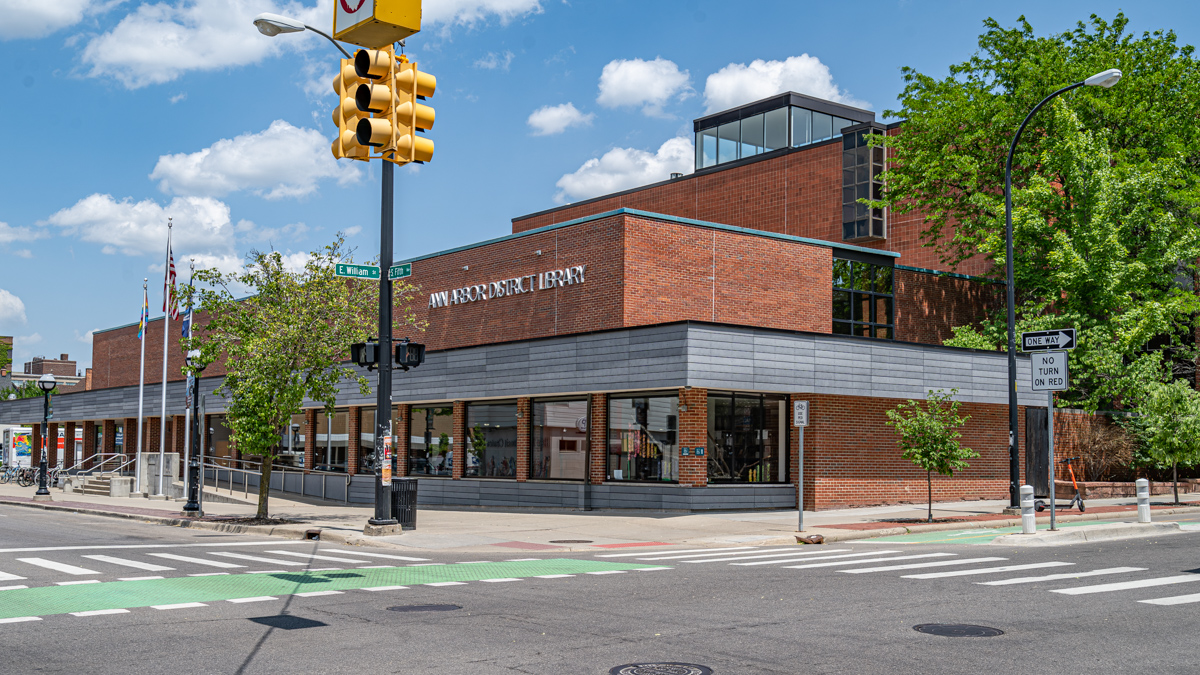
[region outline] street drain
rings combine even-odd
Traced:
[[[1003,635],[1005,631],[985,626],[965,624],[921,624],[913,627],[916,631],[928,634],[947,637],[991,637]]]
[[[552,540],[548,543],[557,544],[580,544],[593,543],[593,540]]]
[[[709,668],[694,664],[672,663],[654,663],[650,664],[632,664],[614,667],[609,671],[610,675],[712,675],[713,671]]]
[[[461,610],[462,606],[451,604],[429,604],[427,605],[416,605],[396,606],[388,607],[387,611],[404,612],[427,612],[448,611]]]

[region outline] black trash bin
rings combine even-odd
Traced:
[[[417,478],[397,477],[392,479],[391,490],[391,515],[401,525],[403,530],[414,530],[416,526],[417,492]]]

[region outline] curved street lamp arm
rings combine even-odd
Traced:
[[[354,57],[349,53],[335,40],[331,36],[320,30],[306,24],[304,26],[305,29],[316,33],[324,37],[332,43],[346,58],[351,59]]]

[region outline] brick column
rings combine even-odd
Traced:
[[[151,418],[145,418],[142,433],[143,438],[142,447],[144,453],[152,453],[157,454],[160,446],[161,418],[156,416]],[[136,426],[136,419],[134,423]]]
[[[48,466],[52,468],[57,465],[58,458],[57,443],[59,436],[58,424],[51,421],[48,425],[48,438],[47,442],[48,456]]]
[[[707,432],[708,423],[707,404],[707,389],[701,388],[684,389],[679,388],[679,418],[678,443],[680,447],[679,470],[679,482],[680,486],[699,487],[706,487],[708,482],[707,469],[708,454],[713,449],[709,447]],[[705,455],[700,457],[694,455],[696,447],[705,447]],[[691,451],[684,457],[682,448],[687,448]]]
[[[31,451],[31,466],[36,467],[40,464],[42,448],[42,440],[41,423],[39,422],[32,425],[31,442],[32,446]]]
[[[809,426],[804,429],[804,509],[809,510],[816,510],[816,468],[815,446],[820,432],[815,423],[818,403],[812,394],[792,394],[789,398],[788,416],[789,444],[788,472],[790,482],[796,486],[799,477],[800,437],[800,429],[791,423],[792,403],[797,400],[809,400]]]
[[[307,471],[312,469],[315,465],[316,435],[316,429],[318,409],[313,408],[304,410],[305,419],[304,424],[305,443],[304,450],[304,464],[303,468]]]
[[[397,415],[393,431],[396,438],[393,448],[393,452],[396,459],[397,466],[395,474],[402,477],[409,475],[409,449],[411,438],[411,404],[401,404],[396,407]]]
[[[178,454],[180,474],[178,478],[186,479],[186,471],[184,446],[186,436],[189,431],[187,428],[186,417],[182,415],[175,415],[172,420],[172,442],[173,451]]]
[[[83,427],[83,460],[90,460],[96,454],[97,450],[95,442],[96,432],[96,426],[95,422],[89,421],[84,421]],[[88,468],[92,462],[88,461],[83,465],[83,468]]]
[[[608,432],[607,423],[607,394],[591,394],[591,405],[589,425],[589,467],[588,474],[590,483],[597,485],[604,483],[607,473]]]
[[[128,460],[135,460],[133,465],[135,472],[139,472],[143,469],[136,463],[137,443],[137,432],[138,418],[124,418],[123,427],[123,448],[122,452],[126,455]],[[143,437],[146,436],[145,430],[143,430]],[[143,443],[143,453],[146,446]]]
[[[76,426],[76,422],[65,422],[64,456],[63,465],[65,469],[69,468],[80,460],[75,455],[75,446]]]
[[[466,402],[456,400],[453,404],[453,457],[452,478],[457,481],[464,476],[466,466],[468,441],[466,437]]]
[[[530,472],[531,428],[531,398],[518,398],[517,405],[518,412],[517,431],[516,480],[520,482],[527,482]]]
[[[102,445],[100,454],[106,454],[110,455],[116,452],[115,436],[116,434],[116,420],[104,420],[102,430]],[[102,457],[101,461],[111,459],[111,457]]]
[[[348,435],[347,458],[347,471],[349,475],[354,475],[357,473],[361,441],[360,431],[361,425],[361,407],[355,406],[349,406],[347,413],[347,431]]]

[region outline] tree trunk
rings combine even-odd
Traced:
[[[931,523],[933,522],[932,515],[932,492],[931,471],[927,471],[928,500],[928,511],[927,522]]]
[[[271,472],[273,464],[273,458],[269,455],[262,458],[259,489],[257,518],[266,520],[269,516],[268,506]]]
[[[1173,462],[1173,478],[1174,500],[1175,506],[1180,504],[1178,489],[1177,466],[1177,462]]]

